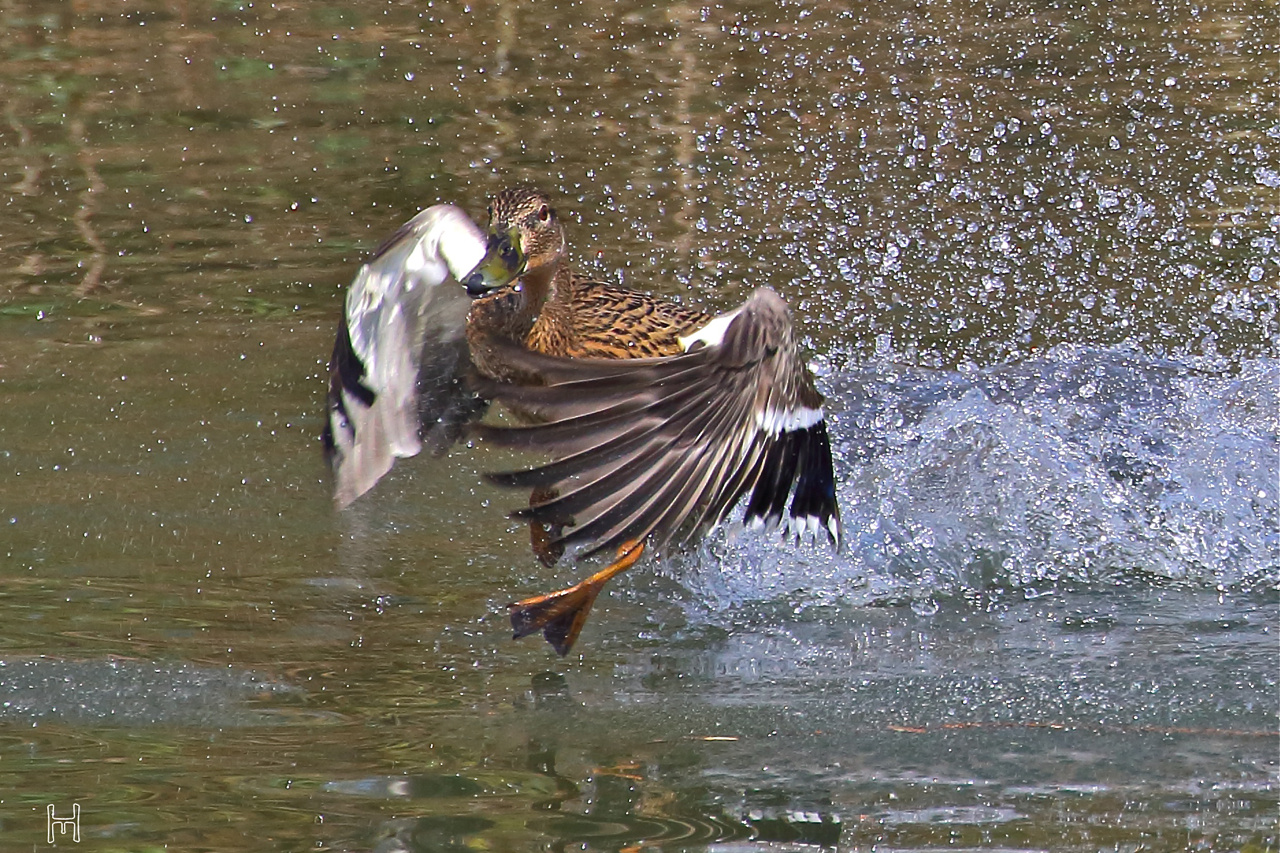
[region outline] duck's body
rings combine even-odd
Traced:
[[[467,320],[467,339],[473,344],[482,337],[495,334],[520,343],[533,352],[559,357],[608,359],[653,358],[677,355],[684,351],[679,339],[710,322],[712,315],[643,293],[569,273],[566,268],[554,286],[555,292],[568,294],[563,305],[549,300],[533,323],[523,316],[524,292],[505,289],[474,299]],[[481,373],[493,379],[502,379],[502,365],[476,364]]]
[[[498,194],[490,205],[491,233],[486,257],[467,282],[474,299],[467,321],[467,337],[474,355],[479,340],[490,335],[517,342],[533,352],[559,357],[611,359],[664,357],[683,353],[679,338],[703,326],[713,318],[710,314],[667,300],[579,275],[568,264],[564,230],[545,195],[529,187],[515,187]],[[504,365],[478,361],[475,366],[488,378],[503,379]]]
[[[419,215],[415,222],[447,223],[431,235],[439,255],[452,257],[447,274],[435,281],[443,294],[455,293],[445,279],[460,281],[472,298],[464,320],[433,334],[351,335],[347,329],[370,327],[369,313],[412,317],[390,294],[412,294],[418,316],[436,313],[412,281],[392,286],[397,271],[369,272],[395,251],[395,242],[364,269],[354,284],[382,281],[378,300],[351,293],[331,364],[330,421],[325,440],[339,481],[335,494],[340,506],[371,486],[390,465],[388,453],[385,468],[343,477],[349,461],[359,457],[363,424],[372,421],[385,391],[367,386],[368,364],[392,361],[381,349],[399,348],[422,354],[419,393],[433,408],[422,413],[427,434],[457,435],[457,423],[483,409],[483,404],[450,404],[449,400],[498,400],[528,425],[515,428],[479,427],[488,440],[547,453],[553,462],[531,470],[492,476],[496,483],[534,489],[530,507],[515,514],[552,531],[542,557],[553,562],[565,545],[579,545],[585,555],[616,548],[618,560],[575,587],[511,605],[517,637],[540,630],[562,655],[572,646],[598,592],[609,578],[633,564],[647,546],[687,541],[719,522],[748,491],[745,523],[780,524],[791,495],[790,526],[798,532],[823,530],[838,548],[840,525],[821,397],[799,353],[786,304],[769,289],[760,289],[737,310],[718,316],[575,274],[567,263],[564,230],[544,193],[521,186],[496,195],[490,207],[490,233],[473,271],[461,272],[477,255],[476,234],[452,217]],[[427,227],[409,225],[401,239],[428,245]],[[449,357],[449,370],[439,370],[440,353],[464,352],[465,359]],[[404,397],[405,378],[398,377],[392,397]],[[472,372],[457,369],[466,360]]]

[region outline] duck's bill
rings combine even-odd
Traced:
[[[508,284],[524,272],[527,259],[519,247],[517,239],[511,234],[492,234],[488,237],[485,256],[473,270],[463,278],[462,283],[471,297],[476,298]]]

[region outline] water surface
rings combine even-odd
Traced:
[[[0,836],[13,845],[45,845],[45,805],[81,803],[83,845],[97,849],[590,849],[1171,850],[1276,850],[1280,543],[1279,127],[1276,76],[1280,26],[1274,7],[1222,0],[1053,7],[1026,3],[613,5],[491,3],[19,2],[0,3],[0,525]],[[579,264],[598,274],[720,311],[767,283],[793,304],[830,404],[848,547],[839,555],[726,528],[695,550],[642,566],[602,597],[573,659],[509,638],[504,603],[579,577],[583,567],[540,568],[504,511],[519,501],[481,482],[504,459],[482,445],[403,465],[349,512],[333,513],[318,446],[325,368],[345,285],[368,250],[423,205],[450,200],[482,216],[486,194],[520,179],[555,193]]]

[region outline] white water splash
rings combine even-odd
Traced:
[[[796,549],[773,538],[730,533],[712,538],[689,567],[676,569],[697,599],[716,609],[741,603],[784,600],[797,605],[910,601],[927,606],[937,596],[985,596],[1015,590],[1029,598],[1064,584],[1145,586],[1173,584],[1225,590],[1262,590],[1280,584],[1280,474],[1280,361],[1255,358],[1226,374],[1125,351],[1063,346],[1040,357],[964,374],[881,365],[830,378],[828,387],[846,536],[846,552],[835,556],[813,545]]]

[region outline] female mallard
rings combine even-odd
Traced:
[[[787,305],[772,290],[760,288],[738,309],[715,316],[572,273],[566,261],[565,232],[545,193],[519,186],[493,197],[487,241],[457,207],[430,207],[401,229],[358,274],[348,294],[346,313],[334,347],[325,442],[335,473],[335,499],[341,507],[374,485],[395,458],[420,451],[419,424],[438,453],[491,401],[497,400],[529,425],[516,427],[476,426],[474,430],[495,443],[545,452],[553,461],[534,469],[490,475],[497,484],[534,489],[530,507],[513,513],[550,532],[538,555],[552,563],[566,545],[579,546],[581,557],[613,549],[616,561],[575,586],[510,605],[516,638],[541,630],[558,653],[569,652],[602,586],[652,547],[686,543],[719,522],[750,491],[743,521],[750,526],[779,525],[791,496],[789,528],[798,534],[822,530],[838,549],[841,530],[822,398],[798,350]]]

